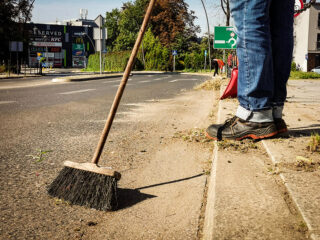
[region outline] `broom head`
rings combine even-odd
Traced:
[[[48,189],[49,195],[56,197],[77,205],[85,206],[99,210],[109,211],[110,210],[116,210],[118,205],[117,196],[117,181],[121,179],[121,174],[109,168],[100,167],[92,163],[78,163],[66,161],[63,168],[55,180],[51,184]]]

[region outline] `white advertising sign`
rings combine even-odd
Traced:
[[[34,46],[41,47],[62,47],[62,43],[60,42],[32,42],[33,47]]]

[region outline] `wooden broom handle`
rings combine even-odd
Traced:
[[[97,164],[99,160],[103,150],[106,141],[114,118],[122,96],[127,82],[137,54],[150,18],[152,10],[156,1],[157,0],[150,0],[149,5],[147,10],[140,30],[133,49],[121,81],[119,86],[115,97],[109,113],[105,126],[103,130],[95,152],[91,162]]]

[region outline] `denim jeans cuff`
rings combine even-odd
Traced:
[[[246,109],[241,106],[238,106],[236,113],[236,116],[246,121],[255,122],[273,122],[273,111],[272,109],[268,109],[259,111],[251,111]]]

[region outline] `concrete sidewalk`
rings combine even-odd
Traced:
[[[246,140],[241,142],[229,141],[216,142],[210,179],[209,180],[204,229],[204,239],[311,239],[320,240],[320,147],[314,152],[310,151],[311,141],[311,135],[315,133],[320,134],[320,81],[290,80],[288,86],[288,101],[285,106],[284,118],[289,128],[289,137],[269,139],[257,142]],[[218,115],[218,122],[222,123],[227,118],[234,113],[237,106],[237,100],[228,100],[220,101]],[[222,86],[223,91],[226,86]]]

